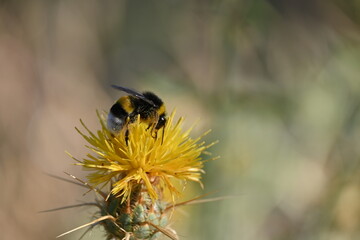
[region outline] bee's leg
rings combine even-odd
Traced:
[[[125,132],[125,140],[126,146],[129,146],[129,129],[126,129]]]
[[[163,143],[165,131],[165,127],[164,126],[162,132],[161,145],[163,144]]]
[[[152,125],[151,123],[151,130],[152,132],[151,133],[152,137],[156,139],[157,137],[157,135],[158,129],[155,128],[156,124],[157,123],[153,123]]]
[[[155,123],[150,123],[152,124],[149,124],[146,130],[153,129],[151,130],[155,129]]]
[[[151,134],[153,138],[157,138],[157,129],[155,128],[156,124],[157,123],[153,123],[149,124],[149,125],[146,130],[150,130],[151,132]]]
[[[128,145],[129,135],[129,131],[130,130],[126,129],[125,134],[125,140],[127,147]]]
[[[126,119],[126,121],[124,125],[124,129],[123,129],[125,132],[125,141],[127,146],[128,146],[129,136],[129,130],[128,125],[131,121],[131,119],[129,115]]]
[[[154,135],[152,133],[152,137],[156,139],[157,137],[157,131],[153,131]]]

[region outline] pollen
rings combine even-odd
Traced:
[[[175,183],[176,179],[182,183],[189,181],[198,182],[202,187],[201,177],[204,172],[203,167],[204,160],[202,157],[206,150],[215,143],[206,144],[202,139],[209,131],[196,138],[192,138],[190,135],[192,128],[184,132],[182,129],[184,119],[180,117],[175,121],[175,111],[173,111],[166,123],[164,127],[157,130],[150,128],[148,124],[141,121],[139,115],[136,121],[130,124],[115,136],[106,128],[106,120],[102,115],[98,113],[98,117],[102,128],[95,133],[89,130],[81,120],[81,124],[87,132],[78,131],[88,143],[88,147],[90,151],[86,158],[77,161],[76,165],[82,166],[87,170],[92,171],[88,176],[88,181],[96,186],[105,186],[111,183],[111,193],[123,202],[131,197],[133,192],[140,187],[149,193],[150,198],[154,201],[168,192],[173,199],[181,194],[177,188]]]

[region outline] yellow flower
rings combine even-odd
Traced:
[[[88,136],[77,130],[86,140],[90,145],[88,148],[92,150],[91,154],[81,161],[77,160],[77,165],[81,165],[87,170],[96,171],[88,175],[89,181],[95,185],[112,183],[111,193],[118,197],[122,197],[122,202],[130,197],[132,192],[140,186],[145,186],[151,198],[154,200],[158,199],[158,195],[168,191],[174,199],[174,196],[180,193],[173,184],[172,180],[177,179],[184,181],[193,181],[201,184],[201,174],[204,173],[203,169],[203,161],[201,154],[214,143],[207,145],[199,140],[210,131],[195,139],[190,137],[191,128],[183,133],[182,129],[183,117],[174,124],[174,118],[175,112],[173,112],[167,121],[164,129],[159,129],[156,133],[150,128],[148,124],[141,122],[139,116],[136,122],[127,125],[128,135],[126,138],[126,129],[123,129],[117,136],[113,136],[107,128],[104,119],[98,114],[102,128],[95,134],[88,129],[82,121],[80,122],[90,135]]]

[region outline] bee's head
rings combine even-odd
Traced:
[[[166,123],[167,119],[166,118],[166,114],[164,113],[160,115],[157,123],[155,128],[158,129],[163,128]]]
[[[165,106],[163,102],[158,96],[151,92],[144,92],[143,95],[144,97],[153,103],[153,107],[155,108],[158,120],[155,128],[158,129],[162,128],[165,125],[166,121],[166,111]]]

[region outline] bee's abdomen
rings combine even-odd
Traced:
[[[116,117],[121,118],[126,118],[128,114],[124,109],[119,102],[117,102],[111,107],[110,112],[111,113]]]
[[[124,109],[119,102],[116,102],[111,108],[109,114],[108,113],[107,125],[109,130],[113,133],[117,133],[122,129],[127,117],[128,117],[128,114]]]

